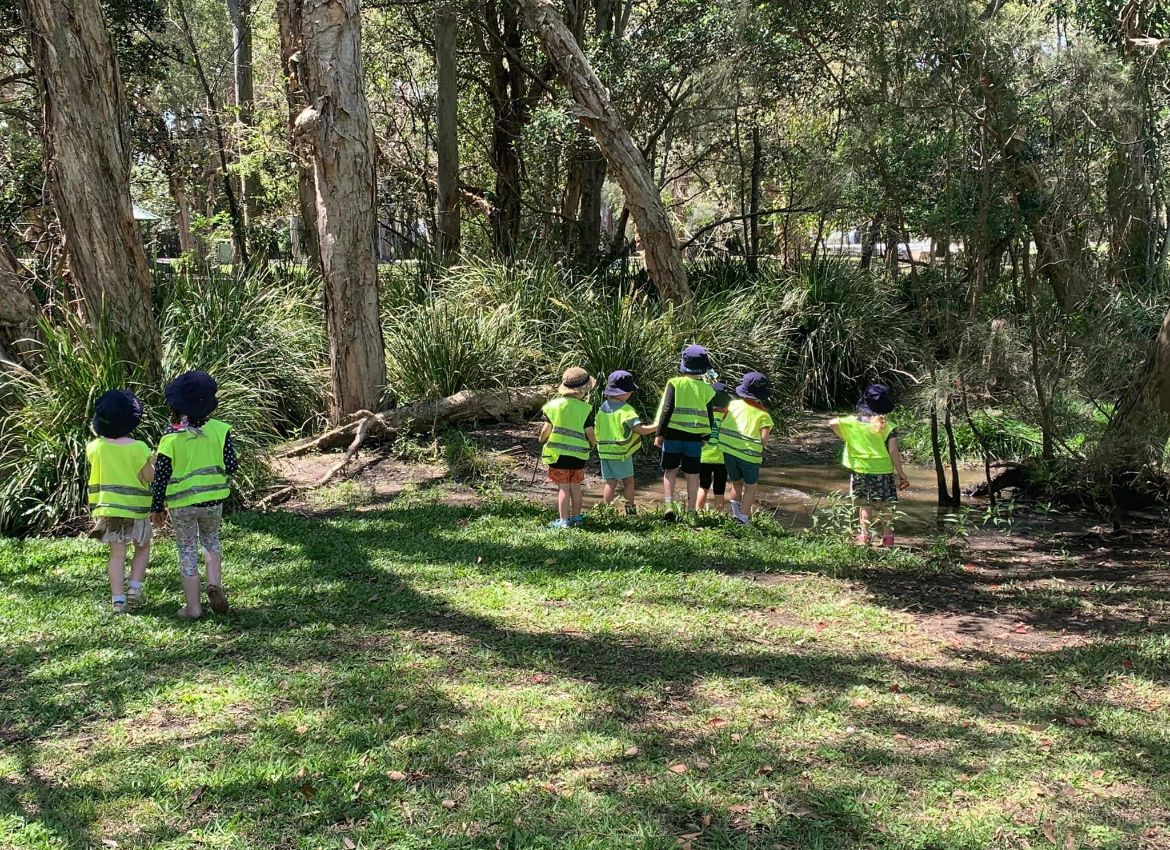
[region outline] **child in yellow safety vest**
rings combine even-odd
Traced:
[[[597,383],[584,368],[572,367],[564,372],[557,396],[544,405],[542,411],[545,417],[539,436],[543,448],[541,458],[548,467],[548,481],[558,486],[558,519],[549,524],[552,529],[564,529],[584,524],[583,505],[584,469],[589,458],[591,447],[596,444],[593,406],[586,400]]]
[[[202,547],[207,576],[206,592],[211,609],[217,613],[226,613],[229,607],[227,597],[222,588],[222,551],[220,536],[223,503],[230,495],[230,476],[237,471],[238,461],[229,425],[210,416],[218,405],[216,382],[205,372],[194,371],[182,374],[166,386],[165,397],[172,411],[173,426],[160,440],[151,509],[154,525],[161,527],[168,511],[175,534],[185,603],[176,614],[181,619],[198,619],[202,612],[197,550]]]
[[[605,399],[597,412],[595,424],[597,447],[604,483],[602,500],[603,504],[611,504],[616,497],[618,485],[622,487],[627,515],[636,514],[635,495],[634,456],[641,446],[641,436],[655,433],[655,426],[642,424],[639,414],[628,401],[637,387],[633,376],[629,371],[619,370],[609,374],[603,395]]]
[[[96,438],[86,445],[86,453],[89,469],[87,501],[96,520],[92,536],[109,546],[108,574],[111,587],[112,611],[121,614],[144,603],[143,584],[149,558],[152,530],[148,519],[151,501],[149,485],[154,476],[154,462],[149,445],[130,436],[142,420],[143,408],[138,399],[127,390],[110,390],[97,399],[91,426]],[[125,588],[125,562],[131,543],[134,547],[129,588]]]
[[[737,398],[729,403],[727,413],[720,426],[719,441],[724,457],[728,480],[731,486],[730,509],[733,518],[744,524],[750,523],[765,449],[774,423],[767,409],[767,404],[770,398],[770,386],[766,376],[758,372],[748,372],[736,389]]]
[[[716,433],[703,447],[700,459],[700,488],[696,506],[698,511],[703,511],[707,506],[709,492],[715,511],[721,513],[725,510],[725,499],[727,476],[724,454],[719,444],[717,432],[726,415],[731,398],[725,385],[718,381],[718,373],[712,370],[707,374],[712,387],[716,392],[713,405]]]
[[[899,491],[908,489],[910,485],[905,473],[898,444],[897,431],[887,419],[894,406],[888,387],[875,383],[866,389],[857,406],[857,414],[831,420],[830,427],[845,443],[842,463],[850,472],[850,496],[859,506],[859,532],[856,543],[868,546],[871,541],[870,530],[875,521],[878,506],[896,503]],[[881,545],[889,547],[894,544],[893,521],[891,516],[886,523]]]
[[[690,345],[682,353],[679,368],[680,375],[669,380],[662,396],[656,417],[657,433],[655,445],[661,448],[665,510],[664,519],[669,522],[675,521],[674,494],[679,468],[686,477],[687,499],[686,508],[689,513],[696,510],[699,490],[702,446],[715,432],[713,405],[715,390],[703,379],[712,366],[707,350],[699,345]]]

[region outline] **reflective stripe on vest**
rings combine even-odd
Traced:
[[[625,460],[637,452],[641,445],[641,436],[633,432],[633,423],[639,419],[637,412],[627,403],[611,413],[603,409],[598,412],[596,419],[597,453],[602,460],[615,461]]]
[[[768,413],[737,399],[732,401],[720,427],[719,443],[723,452],[750,463],[759,464],[763,462],[763,445],[760,435],[763,428],[768,426],[770,418]]]
[[[714,389],[704,381],[683,377],[674,377],[667,383],[674,388],[674,407],[666,427],[689,433],[700,434],[709,434],[711,430],[710,419],[707,412],[707,406],[714,397],[715,393]],[[661,422],[661,408],[657,419]]]
[[[585,431],[585,424],[592,409],[589,404],[579,399],[563,396],[559,396],[545,404],[542,410],[552,425],[551,435],[542,450],[542,460],[546,465],[554,463],[563,455],[588,460],[590,447]]]
[[[139,481],[138,475],[149,460],[150,450],[146,444],[139,441],[126,444],[113,443],[99,438],[87,445],[86,452],[90,467],[87,490],[87,501],[94,516],[134,519],[144,519],[148,517],[151,504],[150,489]]]
[[[701,454],[700,462],[704,464],[722,464],[724,461],[724,454],[721,448],[718,437],[719,431],[726,416],[726,411],[715,410],[714,415],[716,426],[716,432],[711,439],[704,444]]]
[[[213,419],[201,426],[198,433],[192,430],[165,434],[159,444],[159,454],[168,456],[172,462],[172,476],[166,488],[166,502],[169,509],[228,499],[230,493],[228,476],[223,464],[223,453],[229,427],[226,423]]]

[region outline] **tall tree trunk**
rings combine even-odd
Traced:
[[[252,0],[226,0],[233,29],[233,74],[236,112],[242,136],[254,127],[253,43]],[[249,225],[254,224],[257,212],[256,204],[260,189],[258,175],[250,169],[244,169],[240,187],[245,221]]]
[[[276,10],[280,39],[281,66],[285,76],[288,113],[288,143],[296,161],[297,173],[297,198],[299,215],[301,222],[301,243],[310,268],[321,274],[321,256],[317,234],[316,191],[311,157],[299,150],[295,138],[296,119],[307,106],[306,85],[303,76],[304,63],[300,47],[299,20],[301,0],[276,0]]]
[[[490,52],[489,90],[492,109],[492,143],[490,158],[495,174],[494,195],[489,216],[493,247],[498,256],[506,259],[513,256],[520,239],[522,203],[520,138],[528,117],[527,75],[518,58],[523,48],[518,8],[513,0],[490,0],[486,5],[493,37],[500,41]]]
[[[577,107],[577,116],[592,133],[620,184],[643,246],[647,273],[663,297],[679,304],[689,305],[692,300],[685,267],[657,186],[644,159],[610,100],[609,96],[568,28],[545,0],[520,0],[548,56],[565,82]]]
[[[0,238],[0,357],[7,358],[24,354],[29,350],[28,342],[38,337],[36,321],[40,306],[25,279],[18,261],[6,241]]]
[[[750,222],[748,250],[748,268],[753,273],[758,271],[760,250],[759,219],[761,203],[762,149],[762,141],[760,129],[758,125],[753,125],[751,133],[752,145],[752,154],[750,200]]]
[[[435,56],[438,88],[437,95],[438,222],[438,253],[441,261],[448,262],[458,254],[461,239],[458,134],[457,122],[458,88],[456,47],[457,43],[457,19],[455,10],[443,1],[435,12]]]
[[[43,131],[48,184],[65,237],[70,277],[81,299],[87,321],[95,328],[103,317],[123,357],[154,376],[160,371],[161,345],[153,310],[151,275],[137,226],[133,218],[129,186],[129,157],[121,80],[103,11],[97,0],[22,0],[21,7],[29,39],[44,118]]]
[[[332,380],[331,419],[336,423],[349,413],[379,408],[385,380],[384,344],[378,305],[378,282],[375,252],[376,216],[375,146],[362,75],[360,39],[360,12],[357,0],[291,0],[287,8],[293,33],[299,36],[300,72],[308,104],[295,121],[296,139],[312,157],[318,242],[323,277]]]

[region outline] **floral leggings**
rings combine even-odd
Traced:
[[[222,503],[213,505],[197,505],[172,509],[169,514],[174,529],[179,556],[180,574],[185,577],[198,576],[198,547],[201,545],[205,553],[222,553],[219,535],[222,519]]]

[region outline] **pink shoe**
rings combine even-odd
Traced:
[[[868,533],[858,533],[855,538],[855,544],[859,546],[869,546],[871,541]]]
[[[887,548],[894,546],[895,540],[894,534],[890,531],[886,531],[882,537],[882,546]]]

